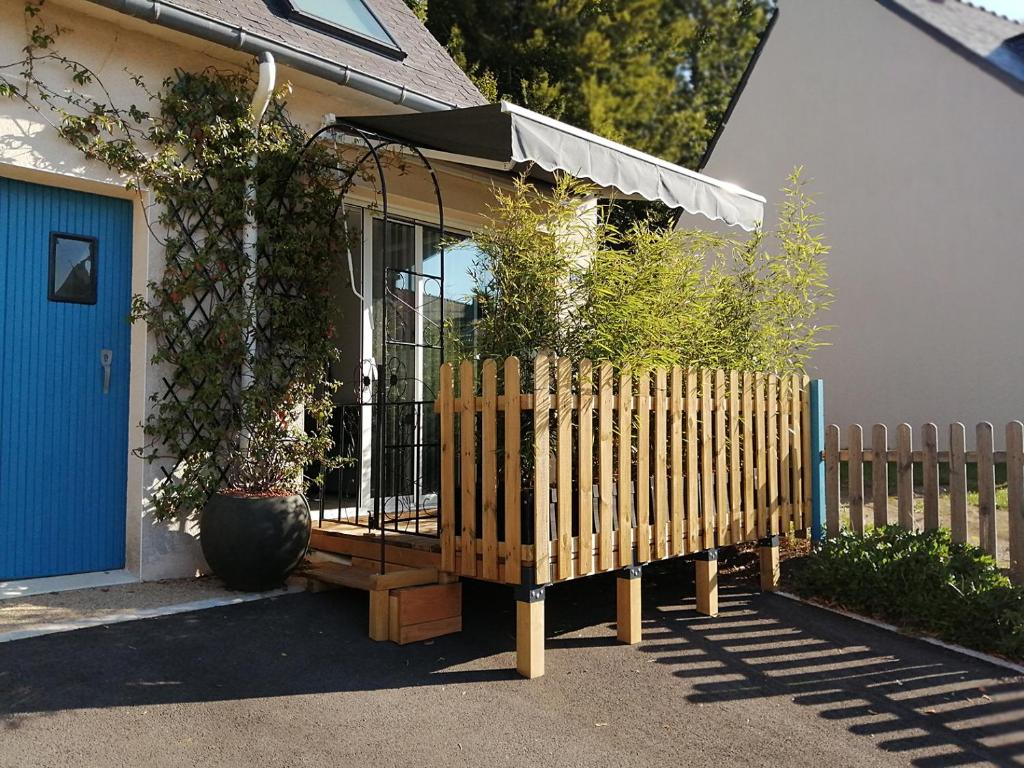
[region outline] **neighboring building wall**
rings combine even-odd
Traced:
[[[822,321],[837,326],[828,336],[833,344],[816,354],[811,373],[826,380],[827,419],[837,423],[938,423],[944,444],[946,423],[959,420],[970,426],[985,419],[997,425],[997,435],[1006,421],[1024,418],[1024,343],[1019,332],[1024,259],[1020,228],[1024,200],[1024,97],[873,0],[780,0],[781,15],[707,167],[707,172],[769,196],[768,223],[774,218],[785,178],[795,165],[805,165],[832,250],[828,265],[836,297],[834,308]]]
[[[196,71],[206,67],[245,68],[253,64],[250,57],[76,0],[46,4],[42,15],[47,24],[58,23],[70,29],[56,42],[58,51],[95,69],[110,92],[115,104],[142,104],[143,95],[123,70],[142,75],[150,87],[156,87],[177,68]],[[148,229],[143,202],[123,188],[123,181],[100,164],[89,162],[59,137],[53,125],[17,99],[0,101],[0,175],[45,185],[60,186],[135,200],[132,292],[145,294],[148,281],[159,278],[163,265],[162,247]],[[156,468],[133,456],[128,464],[126,568],[147,580],[193,575],[205,569],[192,520],[166,524],[154,520],[146,500],[160,476]],[[282,67],[277,80],[296,86],[289,102],[290,116],[311,132],[322,124],[323,114],[378,114],[399,111],[398,107]],[[490,199],[490,180],[464,170],[440,174],[448,225],[467,230],[480,223],[480,214]],[[153,341],[139,325],[132,329],[130,428],[129,444],[133,449],[144,443],[140,426],[150,397],[160,386],[160,376],[148,363]],[[413,169],[408,175],[389,180],[393,210],[430,222],[438,215],[428,175]],[[22,3],[6,2],[0,9],[0,61],[17,60],[26,41]],[[49,66],[47,76],[52,84],[59,84],[64,73],[59,66]]]

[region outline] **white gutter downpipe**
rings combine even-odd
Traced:
[[[253,313],[256,286],[258,254],[257,250],[258,236],[258,223],[256,219],[255,206],[257,199],[257,193],[254,172],[257,160],[256,154],[252,154],[247,163],[249,171],[246,181],[244,197],[244,220],[242,232],[242,249],[247,265],[247,272],[243,290],[243,297],[254,325],[247,331],[248,354],[242,370],[242,389],[246,389],[253,383],[253,373],[251,362],[256,356],[256,331]],[[253,95],[249,111],[252,129],[256,133],[270,103],[276,82],[276,66],[273,56],[267,52],[263,52],[258,55],[259,65],[259,73],[257,85]]]

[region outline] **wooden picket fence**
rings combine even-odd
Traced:
[[[886,425],[877,424],[871,430],[871,446],[865,449],[863,428],[858,423],[847,427],[846,448],[841,448],[840,427],[829,424],[825,437],[825,489],[826,527],[829,535],[836,535],[840,529],[841,463],[848,462],[847,493],[851,530],[862,532],[867,524],[865,502],[865,463],[871,466],[872,523],[876,526],[897,522],[906,528],[930,530],[940,527],[940,476],[944,467],[948,473],[949,526],[953,541],[976,543],[990,554],[1002,560],[1005,552],[1015,578],[1024,582],[1024,426],[1015,420],[1005,427],[1005,451],[994,451],[993,426],[987,422],[976,425],[976,450],[966,451],[966,432],[963,424],[955,423],[949,427],[949,450],[938,451],[938,428],[931,422],[920,427],[921,449],[914,450],[912,427],[906,423],[898,426],[895,450],[890,447]],[[1005,529],[1000,529],[996,498],[996,466],[1006,464],[1007,496]],[[976,465],[978,504],[968,506],[968,465]],[[896,504],[894,510],[889,497],[889,462],[896,463]],[[915,508],[917,498],[923,502],[922,515],[918,515]],[[920,466],[920,476],[915,478],[915,464]]]
[[[487,580],[519,584],[523,567],[535,568],[535,583],[545,584],[810,527],[810,413],[808,383],[805,377],[717,370],[618,371],[607,364],[578,363],[541,353],[534,359],[530,377],[523,377],[517,358],[460,363],[456,379],[452,364],[442,365],[436,409],[440,415],[441,453],[440,531],[442,570]]]

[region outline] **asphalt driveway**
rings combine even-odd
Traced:
[[[628,648],[614,642],[614,581],[603,576],[549,590],[547,676],[531,682],[514,675],[512,592],[492,585],[467,584],[463,633],[405,648],[366,638],[367,597],[354,592],[288,595],[264,601],[0,644],[0,766],[361,766],[686,766],[939,766],[1024,764],[1024,682],[995,667],[774,596],[755,594],[738,584],[724,588],[721,615],[712,620],[695,614],[685,567],[645,577],[645,641]]]

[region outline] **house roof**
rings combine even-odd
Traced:
[[[697,166],[697,171],[703,171],[710,159],[715,148],[723,133],[742,94],[771,35],[772,31],[780,16],[781,12],[777,4],[772,12],[740,79],[731,96],[725,112],[706,148]]]
[[[1017,81],[1024,82],[1024,24],[1015,21],[962,0],[882,0],[882,4],[910,15],[912,21],[945,42],[952,42]]]
[[[486,99],[402,0],[364,0],[406,54],[400,61],[288,19],[280,0],[91,0],[125,13],[252,52],[265,45],[276,49],[275,56],[293,67],[345,83],[351,73],[359,80],[374,80],[415,97],[401,102],[416,109],[427,108],[439,109],[484,104]],[[294,56],[282,57],[281,50],[294,52]]]

